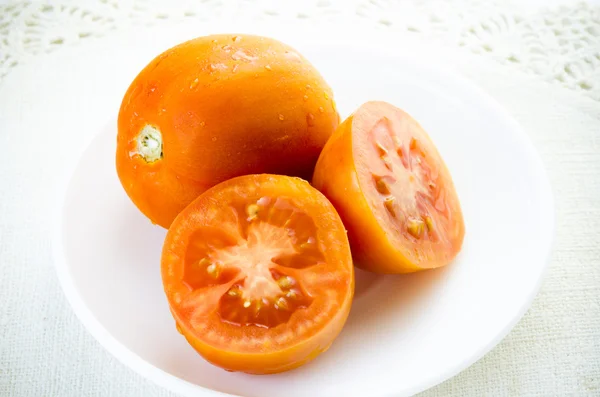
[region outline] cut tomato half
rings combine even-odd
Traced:
[[[363,105],[341,124],[326,145],[318,161],[313,179],[313,185],[327,196],[335,206],[347,227],[352,250],[357,266],[377,273],[404,273],[443,266],[453,260],[462,247],[465,230],[463,217],[458,197],[450,174],[441,156],[429,136],[411,116],[390,104],[383,102],[368,102]]]
[[[354,288],[353,264],[345,229],[334,207],[321,193],[299,178],[271,175],[250,175],[232,179],[210,189],[193,202],[178,215],[167,233],[162,256],[162,275],[166,294],[179,330],[193,347],[208,361],[227,370],[254,373],[273,373],[292,369],[314,358],[329,347],[344,325],[350,309]]]

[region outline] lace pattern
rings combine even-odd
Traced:
[[[326,22],[341,18],[358,21],[399,34],[425,35],[436,42],[494,59],[510,68],[516,68],[577,91],[600,102],[600,8],[583,2],[567,7],[530,10],[516,2],[472,0],[441,0],[400,2],[391,0],[354,0],[350,1],[310,0],[299,2],[284,2],[276,0],[214,0],[167,2],[156,0],[61,0],[50,3],[39,1],[11,1],[0,6],[0,81],[14,67],[32,57],[93,37],[101,36],[112,30],[130,26],[180,22],[184,20],[205,20],[216,17],[234,17],[255,20],[290,18],[307,23]]]

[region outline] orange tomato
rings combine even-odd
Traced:
[[[166,228],[183,208],[209,187],[233,177],[256,173],[272,173],[310,178],[321,150],[339,122],[332,91],[314,67],[293,48],[269,38],[245,35],[216,35],[193,39],[169,49],[150,62],[133,81],[123,99],[119,114],[116,160],[117,172],[125,191],[141,211],[154,222]]]
[[[364,104],[340,125],[320,155],[313,178],[313,185],[327,196],[337,209],[347,229],[352,250],[357,266],[377,273],[405,273],[443,266],[449,263],[461,249],[465,231],[463,217],[459,201],[450,173],[430,137],[414,119],[403,111],[387,103],[372,101]]]
[[[208,361],[227,370],[259,374],[280,372],[300,366],[326,350],[340,332],[348,316],[354,291],[354,275],[350,249],[344,227],[335,209],[323,195],[302,179],[283,176],[262,174],[237,177],[211,188],[194,201],[177,216],[167,234],[161,261],[164,288],[178,328],[192,346]]]

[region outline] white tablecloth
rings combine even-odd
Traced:
[[[460,375],[426,392],[422,396],[600,396],[600,6],[589,3],[569,3],[561,9],[555,0],[548,9],[541,9],[539,3],[487,2],[476,0],[401,2],[380,0],[362,1],[311,1],[290,3],[244,0],[235,3],[222,1],[184,2],[168,7],[164,1],[91,1],[9,2],[0,6],[0,300],[0,396],[164,396],[171,395],[131,372],[106,353],[78,322],[62,294],[52,267],[50,240],[53,204],[51,198],[65,166],[60,154],[86,140],[86,130],[78,137],[59,136],[53,126],[68,119],[69,108],[62,115],[44,113],[43,103],[57,99],[61,94],[44,91],[39,79],[52,79],[52,71],[45,69],[44,60],[48,53],[59,53],[67,47],[78,46],[116,34],[125,27],[198,22],[209,18],[234,17],[259,21],[266,19],[293,19],[297,23],[330,23],[341,19],[404,37],[415,37],[445,49],[438,56],[450,67],[472,79],[505,106],[528,132],[545,162],[554,190],[557,209],[557,232],[552,262],[544,284],[527,315],[493,351]],[[40,120],[48,120],[47,128],[40,128]]]

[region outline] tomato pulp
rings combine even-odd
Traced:
[[[176,217],[166,236],[161,263],[164,288],[178,328],[192,346],[208,361],[227,370],[261,374],[285,371],[302,365],[326,350],[342,329],[350,310],[354,287],[354,276],[350,248],[344,227],[334,207],[321,193],[299,178],[264,174],[237,177],[211,188],[194,201]]]
[[[404,273],[443,266],[453,260],[461,248],[465,232],[464,221],[458,197],[450,174],[442,158],[428,134],[410,115],[388,103],[375,101],[365,103],[340,125],[326,145],[318,160],[312,184],[326,195],[337,209],[347,228],[352,250],[357,266],[377,273]]]

